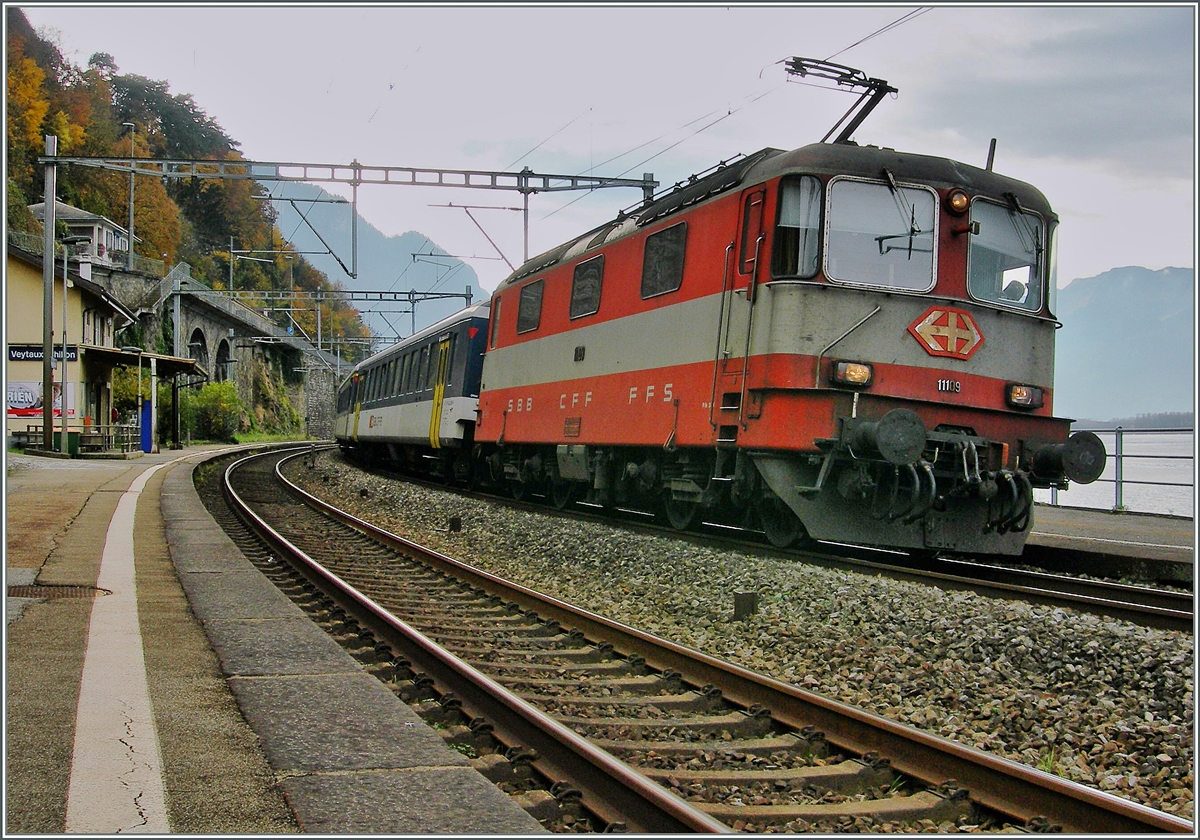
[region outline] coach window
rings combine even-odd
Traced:
[[[779,219],[775,236],[773,263],[773,275],[812,278],[818,273],[819,259],[821,184],[816,177],[804,176],[796,179],[785,180],[781,185],[779,206]]]
[[[681,223],[648,236],[645,243],[641,289],[641,298],[647,298],[675,291],[680,288],[682,280],[687,228],[686,223]]]
[[[597,313],[599,307],[601,292],[604,261],[604,257],[601,255],[577,265],[574,270],[569,312],[572,319]]]
[[[426,390],[431,390],[435,387],[438,369],[439,351],[437,344],[430,344],[427,348],[429,352],[428,365],[425,377]]]
[[[425,378],[428,365],[428,358],[429,348],[426,346],[420,349],[420,354],[417,361],[417,372],[414,390],[418,392],[424,390]]]
[[[517,334],[529,332],[537,329],[540,323],[544,285],[544,281],[540,279],[521,287],[518,305],[517,322]]]
[[[968,254],[968,291],[973,299],[1032,312],[1040,311],[1042,307],[1042,269],[1045,237],[1042,218],[1019,208],[977,199],[971,204],[970,221],[978,224],[978,232],[970,235]]]
[[[409,365],[408,372],[406,378],[406,392],[413,393],[416,389],[417,370],[419,365],[419,349],[415,349],[410,351],[408,355]]]
[[[892,179],[884,183],[867,182],[844,178],[833,181],[830,186],[827,214],[826,270],[830,279],[846,283],[909,291],[929,291],[934,285],[934,258],[936,194],[925,187],[900,186]]]
[[[449,337],[449,344],[446,353],[447,358],[446,365],[446,377],[445,386],[451,386],[453,379],[455,357],[457,346],[457,333],[452,333]]]

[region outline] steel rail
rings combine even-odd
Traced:
[[[831,544],[824,550],[811,547],[781,549],[740,541],[715,531],[745,530],[707,522],[705,531],[681,531],[639,521],[615,518],[585,510],[556,510],[528,499],[520,500],[468,490],[467,497],[483,498],[516,508],[549,515],[568,516],[718,547],[727,545],[739,551],[758,550],[831,568],[849,568],[868,574],[885,574],[892,578],[963,591],[972,591],[985,597],[1012,598],[1054,607],[1065,606],[1154,628],[1191,633],[1195,630],[1194,596],[1189,593],[1157,589],[993,565],[970,559],[921,559],[906,554],[904,564],[889,563],[878,558],[898,552],[859,546]],[[356,464],[361,470],[447,492],[464,492],[418,478]],[[954,574],[954,570],[966,570],[971,574]]]
[[[455,694],[468,714],[488,720],[500,741],[537,750],[536,768],[553,781],[564,781],[584,794],[582,804],[606,823],[624,823],[629,830],[640,833],[731,833],[730,827],[697,809],[514,695],[485,675],[436,644],[315,561],[262,519],[232,486],[231,474],[250,460],[279,453],[263,453],[245,458],[227,468],[223,488],[236,513],[262,540],[300,564],[303,575],[380,636],[396,638],[413,665],[433,676],[443,691]],[[306,501],[313,498],[282,477],[276,467],[276,475],[283,484]],[[404,543],[396,546],[425,558],[426,552],[414,544]],[[308,455],[308,448],[280,460]]]
[[[594,641],[607,641],[625,654],[639,653],[652,668],[677,670],[687,683],[717,685],[730,702],[749,708],[757,704],[770,709],[777,720],[797,729],[810,724],[825,732],[828,742],[859,755],[875,751],[889,758],[894,769],[934,787],[952,779],[969,791],[974,801],[1024,824],[1036,817],[1047,817],[1069,833],[1144,833],[1150,831],[1194,834],[1195,826],[1187,820],[901,724],[758,674],[546,596],[439,553],[366,522],[303,491],[279,474],[299,497],[331,517],[390,546],[422,557],[430,565],[575,629]]]
[[[923,561],[913,558],[904,566],[857,558],[833,557],[802,550],[795,552],[809,562],[851,565],[865,573],[885,573],[892,577],[928,584],[932,582],[943,588],[973,591],[983,596],[1012,598],[1052,606],[1065,606],[1157,628],[1185,632],[1194,632],[1193,595],[1099,581],[1088,581],[1067,576],[998,567],[965,560],[947,560]],[[963,569],[970,574],[955,574],[949,571],[938,571],[939,566],[946,569]]]

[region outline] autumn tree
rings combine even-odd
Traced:
[[[21,9],[9,7],[7,13],[6,115],[8,222],[10,230],[35,229],[25,205],[40,198],[43,188],[37,158],[44,153],[44,135],[58,135],[60,155],[240,161],[239,145],[188,94],[172,95],[168,83],[121,72],[113,55],[101,51],[92,55],[83,69],[70,63],[53,40],[35,33]],[[135,185],[135,253],[172,263],[180,259],[190,264],[193,277],[218,289],[227,287],[233,251],[249,252],[267,261],[247,260],[234,262],[235,287],[242,290],[333,289],[327,278],[288,247],[277,228],[275,216],[262,187],[252,180],[174,179],[165,184],[157,177],[138,176]],[[58,199],[127,226],[129,174],[94,167],[59,166]],[[367,334],[358,313],[344,301],[331,299],[322,304],[322,333],[357,338]],[[298,315],[307,330],[311,320],[315,336],[316,309]]]

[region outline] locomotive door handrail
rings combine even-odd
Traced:
[[[765,232],[760,234],[756,242],[753,268],[747,288],[747,300],[749,308],[745,347],[743,356],[741,390],[739,400],[739,424],[743,430],[748,428],[744,419],[750,350],[755,318],[757,296],[753,293],[757,278],[757,270],[761,246],[765,238]]]
[[[737,242],[733,240],[726,248],[716,334],[717,338],[714,356],[714,362],[710,400],[710,426],[715,430],[719,425],[714,415],[718,410],[715,396],[718,373],[723,355],[728,359],[728,348],[722,353],[723,334],[729,326],[725,320],[725,306],[727,297],[731,290],[730,259]],[[727,343],[728,337],[727,332],[723,338]]]
[[[765,221],[766,189],[759,187],[744,194],[741,237],[742,245],[738,261],[738,274],[749,274],[746,289],[748,313],[741,374],[741,385],[738,406],[738,424],[744,431],[747,427],[745,420],[745,407],[749,361],[757,298],[756,286],[760,263],[761,247],[766,237]],[[755,236],[752,260],[747,258],[747,247],[750,236]]]

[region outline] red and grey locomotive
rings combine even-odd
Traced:
[[[559,507],[579,498],[605,505],[657,506],[678,529],[703,519],[757,525],[778,546],[803,537],[914,550],[1019,554],[1032,517],[1033,488],[1096,480],[1106,461],[1102,443],[1092,433],[1069,434],[1070,421],[1054,417],[1054,242],[1057,219],[1043,195],[1030,185],[964,163],[849,143],[850,127],[837,139],[786,152],[769,148],[716,169],[522,265],[500,285],[490,302],[476,418],[462,418],[457,471],[478,470],[516,493],[545,492]]]

